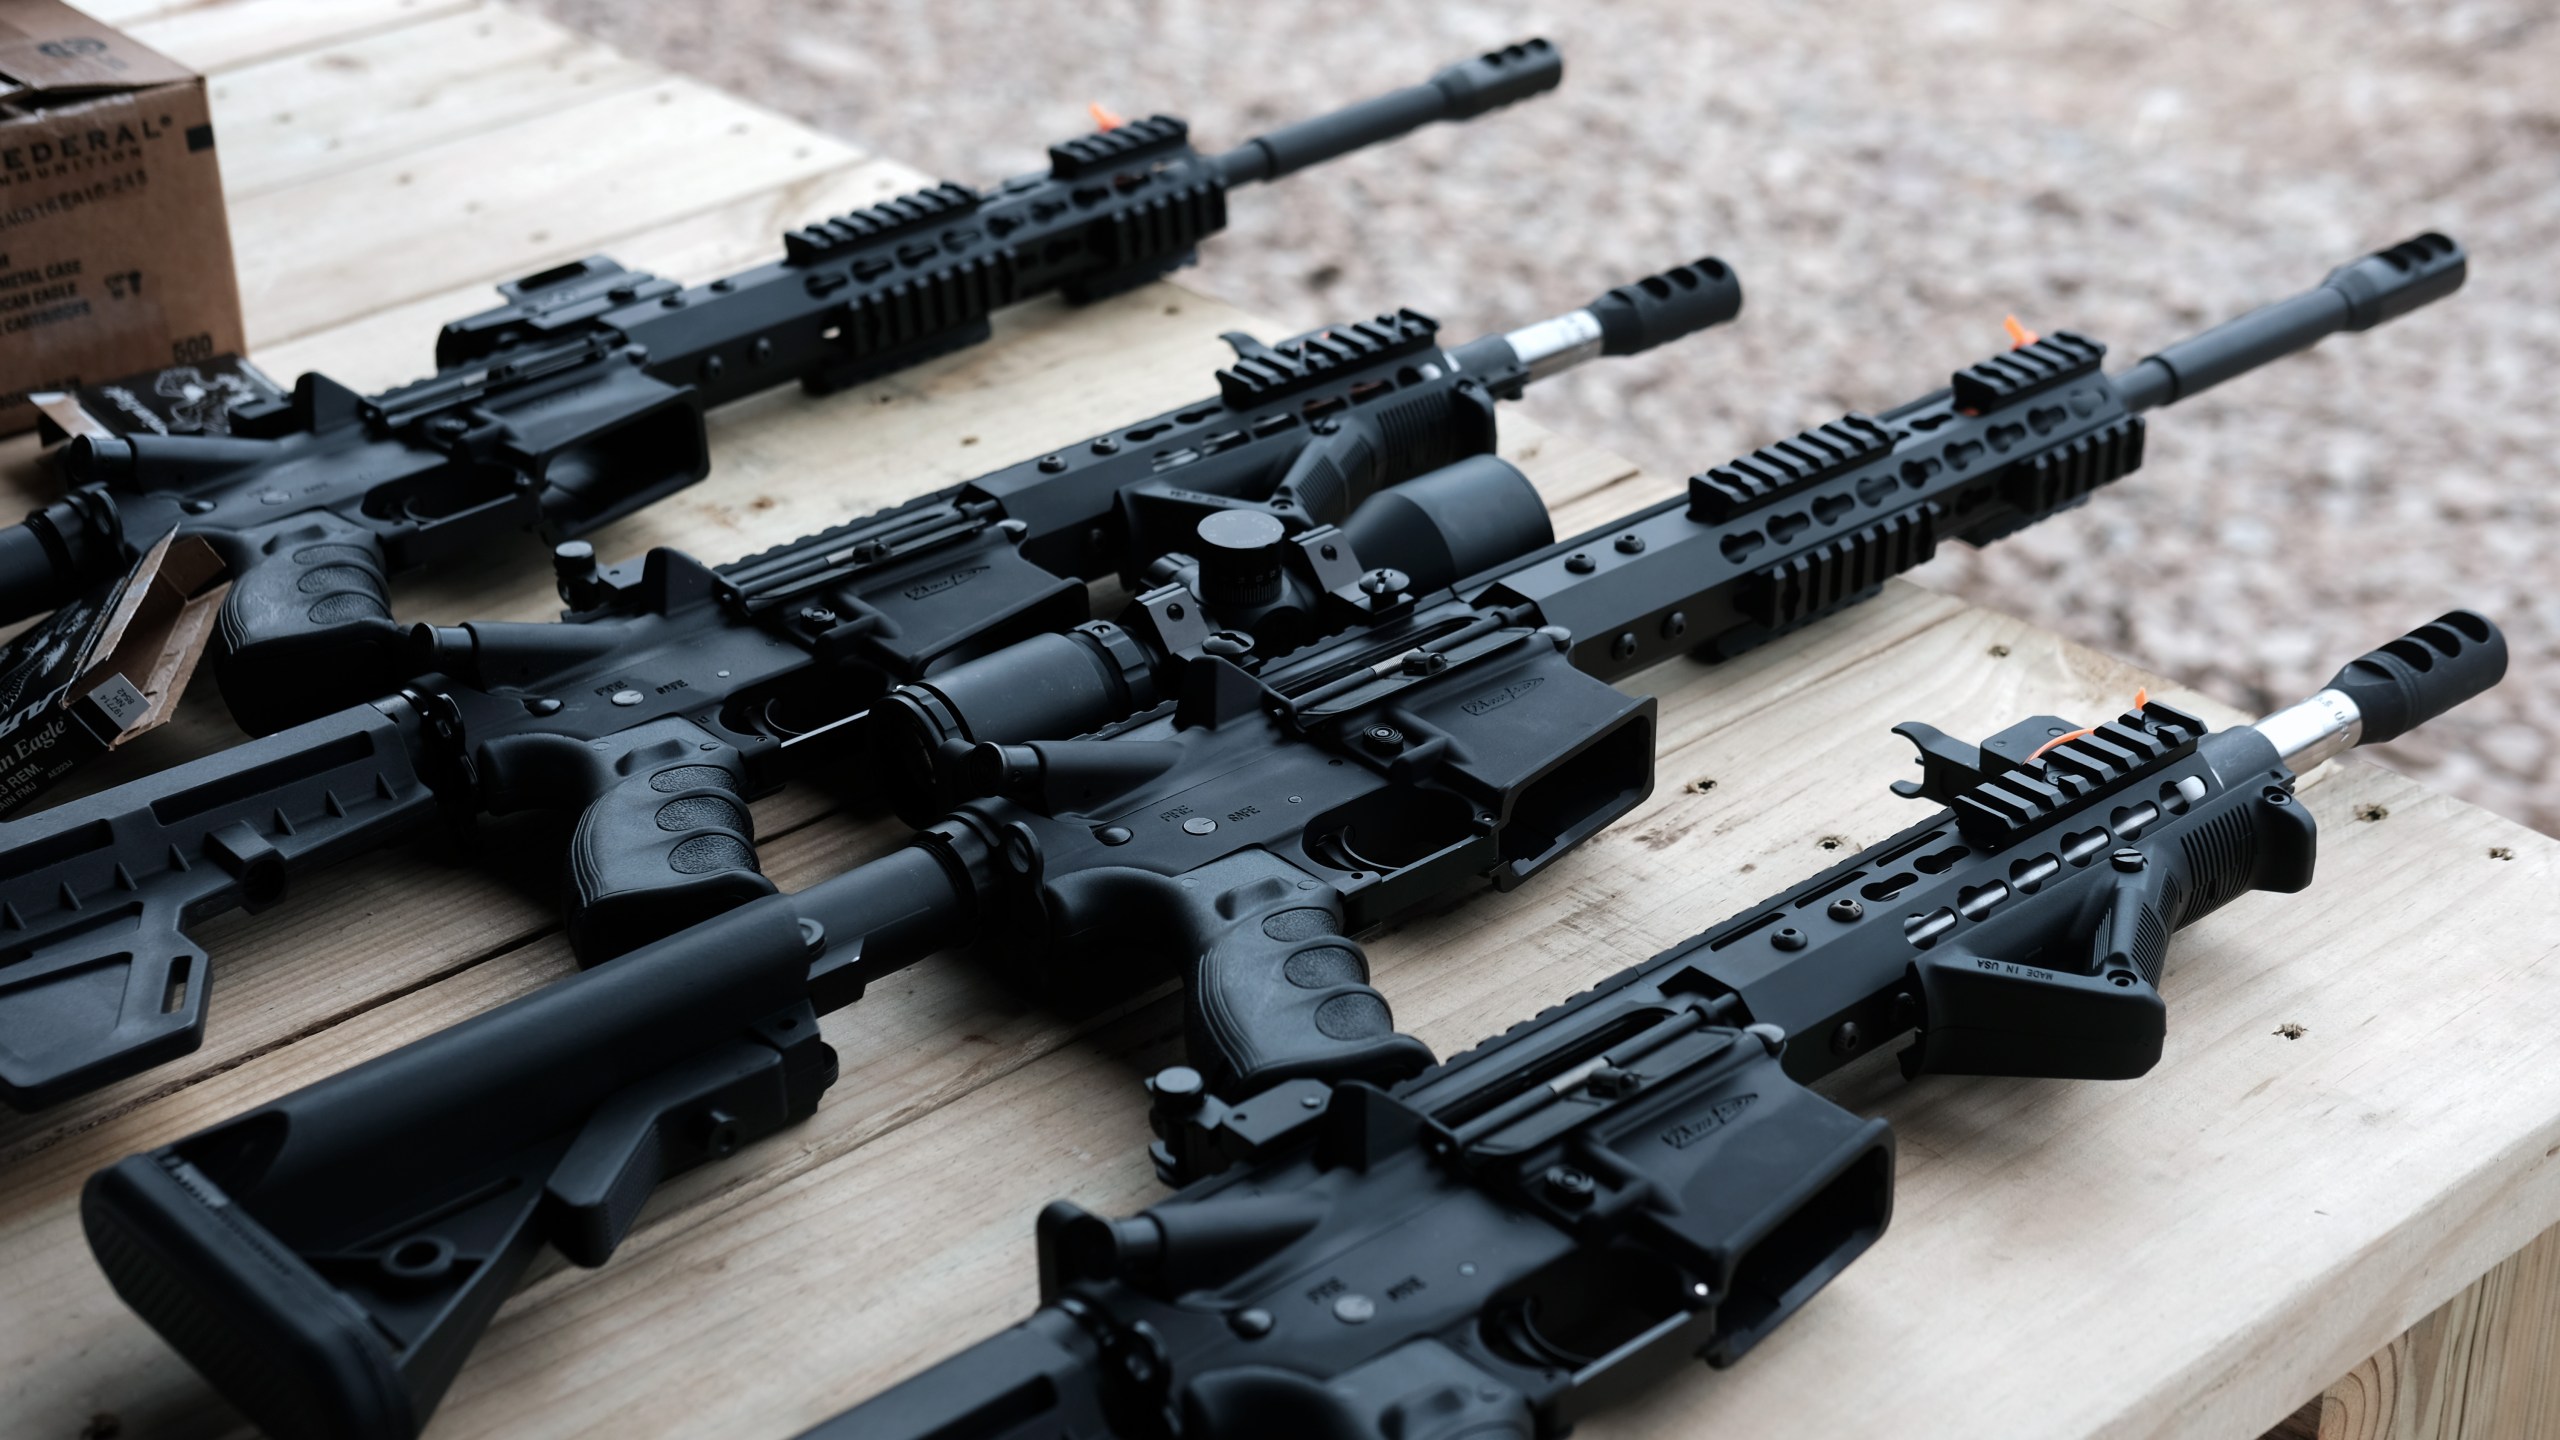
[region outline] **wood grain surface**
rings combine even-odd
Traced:
[[[2171,1046],[2155,1075],[2125,1086],[1844,1075],[1834,1093],[1894,1121],[1901,1145],[1897,1214],[1888,1238],[1739,1368],[1689,1373],[1582,1435],[2256,1436],[2353,1367],[2381,1410],[2418,1412],[2461,1385],[2518,1386],[2550,1327],[2482,1332],[2434,1312],[2560,1216],[2560,844],[2352,760],[2305,785],[2326,836],[2315,890],[2236,902],[2184,936],[2170,963]],[[1167,994],[1071,1023],[1029,1008],[962,962],[930,961],[825,1022],[845,1075],[811,1122],[663,1189],[616,1260],[593,1273],[546,1262],[480,1345],[429,1431],[434,1436],[790,1434],[1029,1310],[1031,1216],[1050,1197],[1121,1212],[1151,1199],[1138,1075],[1170,1056],[1180,1026]],[[769,257],[781,228],[910,186],[914,173],[496,6],[417,0],[222,0],[94,6],[212,76],[256,358],[282,377],[311,366],[370,387],[423,373],[435,324],[486,302],[486,284],[595,249],[690,280]],[[1909,758],[1888,727],[1913,717],[1976,735],[2038,710],[2095,718],[2144,685],[2224,722],[2245,718],[2200,695],[2007,618],[1898,582],[1877,601],[1721,668],[1681,660],[1635,679],[1664,702],[1656,791],[1633,815],[1526,887],[1397,926],[1369,947],[1401,1022],[1444,1051],[1465,1045],[1914,819],[1884,788]],[[80,1237],[73,1205],[87,1174],[569,973],[541,834],[495,826],[470,843],[421,843],[318,875],[276,909],[198,928],[217,958],[207,1045],[195,1055],[55,1111],[0,1119],[0,1436],[222,1436],[241,1422],[105,1288]],[[1081,310],[1039,303],[1001,319],[994,343],[824,401],[781,392],[718,413],[712,479],[597,537],[608,556],[669,543],[721,560],[1203,394],[1241,313],[1172,284]],[[793,890],[895,844],[900,831],[874,808],[805,786],[757,807],[766,870]],[[1672,492],[1675,481],[1511,416],[1505,443],[1573,530]],[[407,618],[538,617],[554,606],[531,543],[395,594]],[[87,783],[138,775],[237,739],[206,685],[172,724]],[[27,504],[48,485],[25,439],[0,447],[0,502]],[[2543,1245],[2499,1270],[2520,1294],[2560,1266]],[[1279,191],[1238,198],[1237,225],[1288,223]],[[1712,336],[1690,344],[1701,393],[1723,382]],[[1914,355],[1911,391],[1969,354]]]

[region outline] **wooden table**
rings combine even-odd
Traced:
[[[1694,1371],[1586,1435],[2255,1436],[2355,1369],[2287,1425],[2328,1435],[2551,1434],[2560,1403],[2547,1379],[2560,1243],[2520,1251],[2560,1216],[2560,843],[2351,761],[2305,787],[2326,835],[2316,891],[2235,903],[2189,934],[2170,964],[2173,1034],[2160,1070],[2137,1084],[1856,1080],[1842,1098],[1891,1117],[1901,1140],[1897,1220],[1885,1241],[1735,1372]],[[1025,1008],[962,963],[911,969],[826,1025],[846,1073],[812,1122],[663,1190],[621,1255],[597,1273],[547,1265],[505,1311],[441,1408],[433,1435],[786,1435],[1030,1309],[1034,1210],[1059,1194],[1117,1213],[1150,1200],[1138,1075],[1171,1053],[1177,1012],[1162,995],[1073,1029]],[[784,227],[893,194],[929,178],[506,9],[464,0],[101,0],[94,7],[211,75],[255,357],[280,376],[315,367],[369,388],[422,373],[437,323],[485,304],[490,282],[593,251],[694,279],[769,257]],[[1409,1027],[1446,1051],[1702,927],[1912,818],[1883,788],[1908,758],[1887,727],[1908,717],[1979,735],[2028,713],[2107,714],[2141,684],[2230,722],[2230,708],[2015,621],[1900,583],[1881,600],[1718,671],[1681,661],[1640,677],[1664,702],[1659,788],[1635,814],[1534,883],[1378,938],[1378,980]],[[88,1173],[569,973],[547,872],[513,882],[428,847],[351,862],[261,918],[224,917],[199,932],[222,959],[208,1042],[198,1054],[55,1112],[0,1120],[0,1434],[48,1437],[224,1434],[240,1423],[105,1287],[79,1236],[74,1195]],[[1171,284],[1082,311],[1038,304],[1000,320],[995,344],[824,402],[781,392],[718,413],[713,479],[598,538],[608,557],[663,543],[721,560],[1201,394],[1243,314]],[[788,890],[894,844],[892,823],[807,789],[757,807],[766,868]],[[1668,492],[1672,482],[1512,416],[1508,447],[1574,529]],[[409,618],[542,617],[554,604],[529,550],[400,593]],[[232,738],[210,693],[119,765],[156,768]],[[44,488],[25,439],[0,448],[21,506]],[[1241,199],[1239,225],[1280,222],[1285,200]]]

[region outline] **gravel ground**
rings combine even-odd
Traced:
[[[2559,500],[2549,478],[2560,421],[2548,388],[2560,368],[2560,16],[2545,0],[2055,4],[1515,3],[1225,5],[1108,0],[1059,7],[980,0],[735,0],[719,5],[533,0],[563,22],[937,173],[978,183],[1037,166],[1044,143],[1082,128],[1086,101],[1181,114],[1213,145],[1419,77],[1447,59],[1533,33],[1553,37],[1569,59],[1561,92],[1465,127],[1444,127],[1249,195],[1188,282],[1298,328],[1404,303],[1437,315],[1461,337],[1567,307],[1613,281],[1710,251],[1737,265],[1751,300],[1743,324],[1660,355],[1586,368],[1529,400],[1538,419],[1606,442],[1667,476],[1684,475],[1849,408],[1888,407],[2001,345],[2003,312],[2114,341],[2119,361],[2316,280],[2330,264],[2433,227],[2467,244],[2474,278],[2455,301],[2228,386],[2159,420],[2144,471],[2084,509],[1990,548],[1942,556],[1918,577],[2259,707],[2309,691],[2342,659],[2453,604],[2477,605],[2508,626],[2516,661],[2502,690],[2387,752],[2390,763],[2479,803],[2560,834]]]

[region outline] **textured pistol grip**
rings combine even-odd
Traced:
[[[408,675],[406,634],[392,619],[382,547],[372,534],[326,511],[297,517],[252,536],[245,558],[235,553],[235,575],[220,614],[213,666],[226,703],[242,728],[259,736],[388,694]]]
[[[569,937],[581,965],[594,965],[776,891],[758,868],[745,792],[743,762],[734,748],[701,749],[624,778],[601,794],[581,815],[570,844]]]
[[[94,1252],[113,1288],[267,1433],[284,1440],[407,1440],[418,1433],[424,1414],[391,1352],[366,1321],[301,1259],[183,1162],[143,1154],[92,1175],[81,1196],[82,1222]]]
[[[1396,1032],[1386,1000],[1368,984],[1368,963],[1360,946],[1340,934],[1339,901],[1298,891],[1228,922],[1198,960],[1188,988],[1191,1062],[1208,1076],[1213,1092],[1244,1096],[1289,1078],[1388,1082],[1410,1077],[1431,1063],[1431,1053],[1419,1040]]]

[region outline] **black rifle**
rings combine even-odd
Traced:
[[[2078,500],[2137,461],[2145,410],[2343,330],[2376,324],[2457,287],[2464,261],[2452,241],[2429,236],[2338,269],[2322,287],[2165,350],[2116,379],[2099,372],[2100,347],[2065,333],[1958,372],[1953,387],[1876,419],[1854,417],[1699,476],[1688,494],[1434,593],[1356,582],[1331,598],[1362,618],[1317,643],[1268,659],[1206,652],[1182,662],[1172,699],[1081,741],[971,747],[970,773],[1018,797],[974,799],[896,852],[789,896],[769,896],[100,1174],[83,1201],[91,1242],[118,1293],[263,1426],[283,1436],[410,1434],[543,1245],[590,1266],[608,1258],[657,1182],[807,1117],[838,1070],[815,1022],[875,979],[944,948],[1001,937],[1013,973],[1088,1005],[1178,972],[1189,978],[1191,1052],[1213,1095],[1248,1095],[1290,1078],[1401,1080],[1430,1062],[1420,1042],[1396,1033],[1352,935],[1398,913],[1526,879],[1641,800],[1652,782],[1654,705],[1606,682],[1706,642],[1726,651],[1863,598],[1942,539],[1998,536]]]
[[[2457,611],[2350,664],[2315,699],[2221,732],[2158,702],[2086,731],[2041,715],[1972,746],[1912,723],[1925,778],[1895,789],[1951,808],[1411,1080],[1390,1087],[1296,1079],[1232,1109],[1210,1098],[1160,1129],[1208,1177],[1132,1218],[1109,1221],[1061,1200],[1038,1219],[1039,1312],[808,1433],[812,1440],[1438,1440],[1553,1437],[1695,1356],[1728,1367],[1877,1240],[1890,1220],[1894,1153],[1888,1126],[1837,1107],[1807,1085],[1910,1032],[1903,1072],[2089,1078],[2138,1077],[2159,1058],[2166,1014],[2157,988],[2169,935],[2248,891],[2298,892],[2313,879],[2314,822],[2294,797],[2295,776],[2349,745],[2384,741],[2496,684],[2506,663],[2504,638],[2480,615]],[[1197,1097],[1199,1076],[1176,1068],[1153,1084]]]
[[[385,578],[482,550],[498,535],[529,528],[555,540],[575,538],[689,485],[709,472],[704,410],[791,381],[825,394],[985,340],[994,310],[1053,292],[1076,303],[1121,292],[1193,262],[1198,242],[1224,228],[1229,189],[1278,177],[1441,120],[1463,120],[1555,87],[1563,69],[1554,47],[1533,39],[1442,70],[1429,81],[1206,155],[1192,148],[1184,122],[1159,115],[1051,147],[1048,167],[982,193],[951,182],[787,233],[784,259],[690,289],[595,256],[500,285],[505,304],[443,327],[433,377],[367,397],[316,373],[301,376],[291,398],[236,410],[230,435],[76,439],[61,456],[69,493],[0,535],[0,624],[52,609],[133,560],[171,528],[211,540],[235,576],[211,657],[227,704],[243,727],[258,735],[383,695],[409,674],[405,631],[392,620]]]
[[[713,570],[674,549],[601,571],[584,541],[559,551],[566,622],[420,627],[412,639],[418,676],[400,691],[11,823],[0,834],[0,1101],[21,1109],[55,1102],[195,1049],[204,1031],[208,960],[183,926],[212,912],[276,904],[292,876],[472,814],[544,810],[577,815],[566,888],[569,936],[589,964],[774,890],[758,869],[746,801],[771,793],[861,738],[843,725],[891,687],[1027,637],[1082,625],[1134,657],[1134,643],[1090,624],[1087,580],[1134,571],[1182,545],[1204,552],[1215,575],[1256,546],[1295,544],[1353,579],[1362,553],[1441,585],[1550,541],[1544,505],[1522,475],[1495,458],[1496,400],[1593,356],[1632,354],[1734,317],[1742,301],[1734,272],[1708,258],[1621,287],[1554,319],[1444,349],[1430,319],[1406,310],[1265,345],[1239,333],[1216,396]],[[1231,611],[1275,638],[1304,637],[1327,597],[1293,578],[1227,597]],[[1203,539],[1240,531],[1244,545],[1212,550]],[[1224,646],[1196,623],[1181,633]]]

